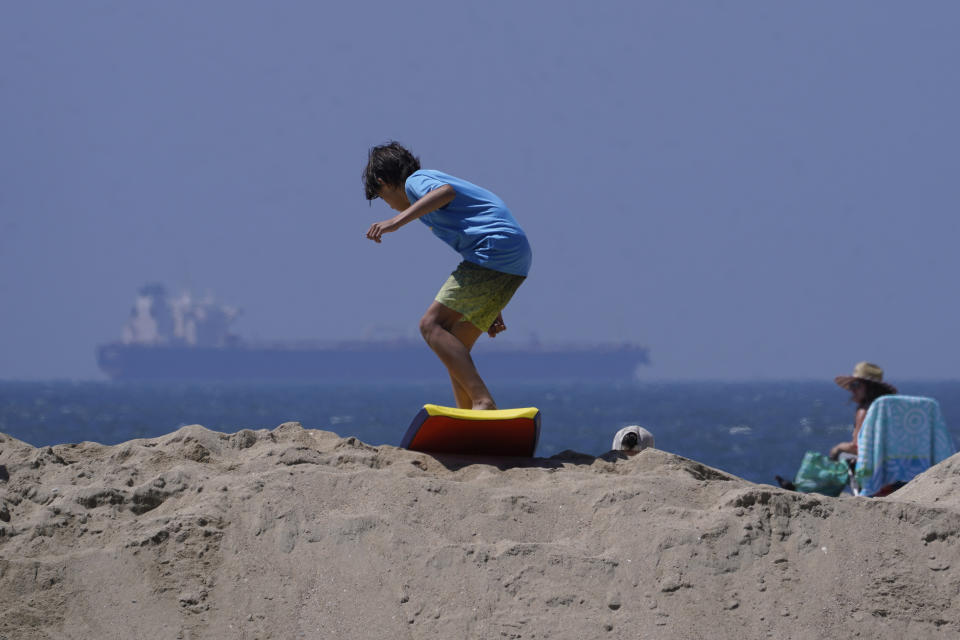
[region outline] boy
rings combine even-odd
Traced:
[[[383,234],[395,231],[409,222],[419,219],[464,258],[442,287],[420,322],[420,331],[427,343],[448,369],[458,407],[477,410],[497,408],[469,353],[480,334],[486,332],[491,338],[506,329],[501,312],[529,272],[532,255],[526,236],[502,201],[495,194],[461,179],[433,170],[421,170],[419,159],[396,141],[370,149],[364,174],[365,194],[368,201],[379,197],[399,213],[392,218],[371,225],[365,236],[380,244]]]

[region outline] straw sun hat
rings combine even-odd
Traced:
[[[850,391],[851,385],[854,381],[864,381],[874,383],[886,391],[891,394],[896,394],[897,390],[894,386],[883,381],[883,369],[877,365],[867,362],[859,362],[854,369],[852,375],[848,376],[837,376],[835,379],[836,384],[845,389]]]

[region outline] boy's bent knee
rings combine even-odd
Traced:
[[[428,336],[433,332],[438,325],[436,323],[434,319],[424,316],[419,323],[419,330],[422,337],[426,340],[428,340]]]
[[[462,314],[446,307],[439,303],[434,303],[425,313],[421,319],[419,325],[420,332],[425,338],[430,334],[438,329],[451,332],[454,326],[459,320]]]
[[[419,325],[419,329],[422,336],[425,340],[429,342],[431,336],[437,331],[449,331],[439,320],[436,315],[428,312],[421,319]]]

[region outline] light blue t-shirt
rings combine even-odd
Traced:
[[[420,221],[430,227],[433,233],[459,253],[467,261],[490,269],[521,276],[528,275],[532,260],[532,252],[526,236],[502,200],[491,192],[466,181],[435,170],[418,170],[406,179],[405,190],[411,205],[431,191],[448,184],[457,192],[453,200],[445,206],[421,217]]]

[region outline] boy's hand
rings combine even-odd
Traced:
[[[382,241],[381,238],[384,233],[393,232],[396,228],[392,220],[377,222],[371,225],[366,234],[367,238],[379,243]]]
[[[487,332],[489,337],[493,338],[499,333],[506,330],[506,326],[502,318],[502,314],[498,314],[497,318],[495,320],[489,328]]]
[[[446,205],[455,198],[456,192],[450,185],[446,184],[430,192],[411,205],[408,200],[402,186],[391,186],[381,182],[381,189],[380,196],[391,208],[401,212],[392,219],[374,223],[367,232],[366,237],[380,244],[383,233],[395,231],[410,222],[420,218]]]

